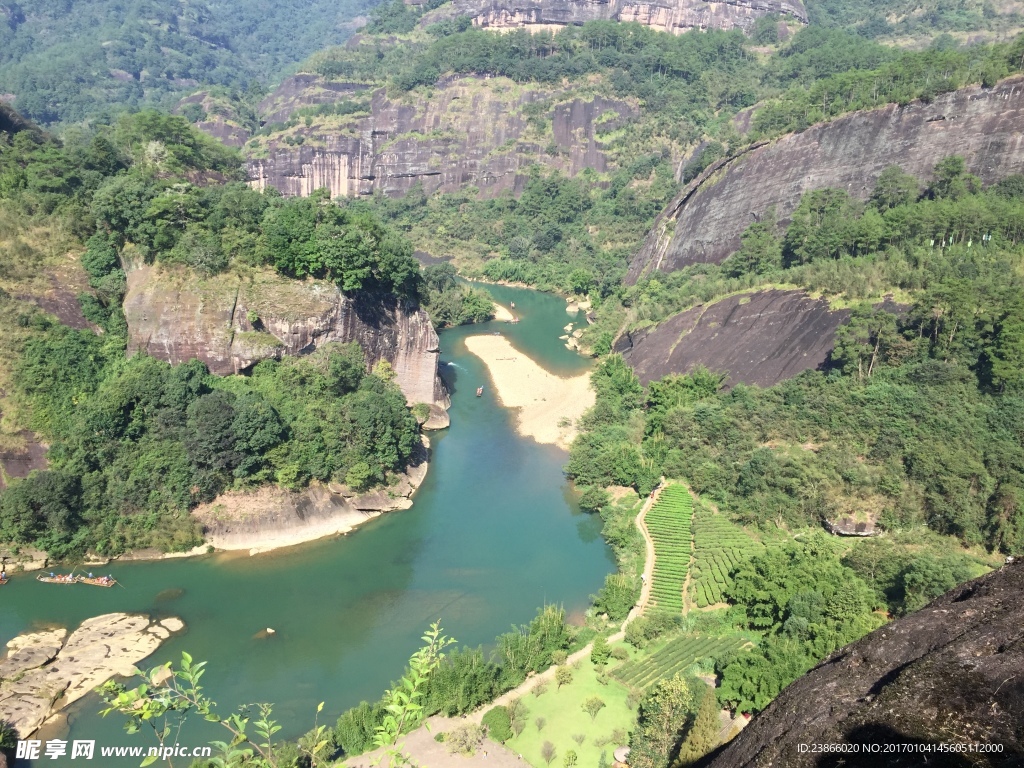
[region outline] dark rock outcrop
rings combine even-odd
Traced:
[[[469,15],[475,26],[495,29],[524,28],[539,29],[554,29],[595,20],[608,20],[639,23],[661,31],[677,34],[693,29],[750,29],[758,18],[770,14],[787,16],[804,24],[808,19],[802,0],[658,0],[654,3],[635,0],[616,0],[597,2],[582,0],[518,0],[512,4],[498,0],[455,0],[452,4],[426,14],[422,23],[428,25],[446,18]]]
[[[207,115],[195,124],[198,129],[231,147],[243,147],[251,133],[242,123],[233,106],[225,99],[214,97],[206,91],[200,91],[179,101],[174,111],[180,113],[189,105],[199,105]]]
[[[769,291],[731,296],[709,305],[699,305],[670,318],[659,325],[627,333],[618,340],[615,351],[621,352],[644,384],[671,373],[686,373],[700,364],[715,372],[728,372],[727,386],[741,383],[771,386],[808,369],[816,369],[826,362],[833,347],[835,331],[848,317],[848,310],[830,311],[827,300],[811,298],[801,291]]]
[[[370,367],[385,359],[393,366],[397,380],[409,403],[430,403],[435,411],[430,427],[447,424],[448,395],[438,374],[439,340],[424,310],[394,301],[361,301],[344,296],[332,282],[291,280],[270,272],[257,272],[244,278],[232,273],[202,279],[188,271],[146,266],[128,271],[128,291],[123,304],[129,327],[128,352],[141,351],[175,364],[194,358],[202,360],[214,374],[231,374],[247,369],[261,360],[307,353],[328,342],[358,342],[363,349]]]
[[[911,174],[926,179],[939,159],[956,154],[965,157],[969,169],[987,184],[1024,169],[1024,77],[1013,77],[988,90],[977,86],[940,96],[931,103],[915,102],[906,106],[891,105],[875,110],[855,113],[766,144],[757,145],[735,159],[714,164],[687,186],[660,217],[631,263],[626,282],[631,284],[654,270],[671,271],[696,263],[720,263],[738,248],[743,230],[773,205],[784,223],[805,192],[826,187],[840,188],[863,200],[869,195],[881,171],[895,163]]]
[[[902,768],[911,766],[1008,768],[1024,765],[1024,604],[1024,563],[1016,563],[958,587],[921,610],[885,626],[842,649],[786,689],[729,744],[701,764],[702,768],[833,768]],[[825,753],[802,750],[800,744],[920,745],[920,751],[883,752],[867,750]],[[981,745],[1001,751],[939,752],[940,745]]]
[[[0,490],[6,488],[5,477],[9,479],[18,479],[27,477],[32,471],[45,469],[47,465],[47,456],[48,446],[38,440],[34,434],[27,430],[22,430],[18,436],[20,445],[0,450],[0,467],[4,470],[0,474]]]
[[[441,82],[428,100],[390,100],[382,88],[371,96],[370,115],[294,129],[304,142],[296,147],[271,137],[265,146],[265,158],[251,148],[248,169],[251,186],[261,190],[272,187],[289,196],[307,196],[315,189],[327,187],[333,196],[369,195],[378,192],[393,196],[403,195],[418,182],[427,193],[456,191],[470,184],[479,188],[484,197],[493,197],[510,190],[519,191],[527,179],[526,168],[538,162],[573,176],[588,167],[602,173],[610,167],[598,136],[598,130],[611,131],[636,110],[624,101],[596,97],[586,100],[539,88],[525,88],[503,78],[460,77]],[[524,110],[528,105],[542,105],[543,128],[539,131]],[[289,104],[306,98],[295,92],[289,96],[273,97],[272,104]],[[330,85],[317,77],[302,86],[317,93]]]

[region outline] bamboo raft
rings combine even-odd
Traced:
[[[91,578],[79,576],[76,582],[89,585],[110,588],[119,582],[113,579],[109,579],[105,577]]]
[[[57,576],[51,577],[47,576],[37,575],[36,580],[45,583],[61,584],[64,585],[73,584],[77,583],[77,578],[69,574],[66,576]]]

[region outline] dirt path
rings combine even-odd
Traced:
[[[622,624],[619,631],[607,638],[610,643],[622,641],[628,624],[643,613],[649,603],[655,558],[654,544],[646,527],[645,516],[656,501],[664,484],[664,479],[645,502],[636,518],[636,523],[644,538],[646,547],[646,556],[643,581],[640,597]],[[553,665],[546,670],[530,677],[519,686],[503,694],[490,703],[470,714],[464,720],[480,723],[484,713],[493,706],[506,705],[512,700],[527,695],[538,682],[553,682],[557,667]],[[592,643],[568,656],[566,663],[570,664],[588,657],[592,649]]]

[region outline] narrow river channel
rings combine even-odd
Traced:
[[[527,623],[545,601],[563,605],[570,614],[582,612],[615,564],[599,533],[600,520],[579,513],[562,470],[567,454],[516,435],[513,414],[497,405],[483,365],[464,347],[465,336],[499,331],[524,353],[555,374],[578,375],[591,363],[565,348],[558,337],[571,317],[558,297],[523,289],[485,286],[501,304],[516,303],[519,325],[493,323],[442,332],[442,374],[452,389],[451,429],[432,435],[432,466],[411,510],[384,515],[349,535],[253,557],[235,554],[106,566],[125,588],[101,589],[56,587],[18,576],[0,594],[0,637],[4,642],[22,631],[49,625],[73,627],[86,618],[117,610],[183,618],[188,630],[164,644],[143,666],[179,658],[183,650],[210,664],[204,682],[223,713],[245,703],[270,700],[285,728],[281,735],[295,737],[311,726],[317,703],[326,702],[321,721],[331,724],[342,711],[363,699],[374,700],[397,675],[429,622],[440,619],[446,631],[466,645],[487,644],[514,623]],[[98,699],[91,695],[69,710],[69,727],[46,731],[42,738],[96,739],[97,745],[152,745],[151,734],[125,735],[119,719],[98,717]],[[221,734],[197,722],[179,742],[196,746]],[[138,758],[108,761],[113,765],[138,765]],[[255,637],[268,626],[277,632],[270,638]],[[61,765],[61,760],[39,760],[38,765]]]

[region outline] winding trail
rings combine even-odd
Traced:
[[[645,541],[646,557],[640,597],[622,624],[618,632],[608,637],[608,643],[618,642],[624,639],[626,627],[646,610],[650,597],[655,559],[655,548],[645,522],[646,514],[656,502],[666,482],[663,477],[661,482],[645,502],[637,516],[635,521]],[[506,705],[512,700],[527,695],[539,682],[551,682],[554,678],[557,667],[553,665],[547,669],[530,677],[517,687],[503,694],[484,706],[462,718],[430,718],[431,726],[443,729],[446,724],[471,722],[480,723],[485,712],[495,706]],[[572,664],[589,656],[594,643],[590,643],[567,657],[566,664]]]

